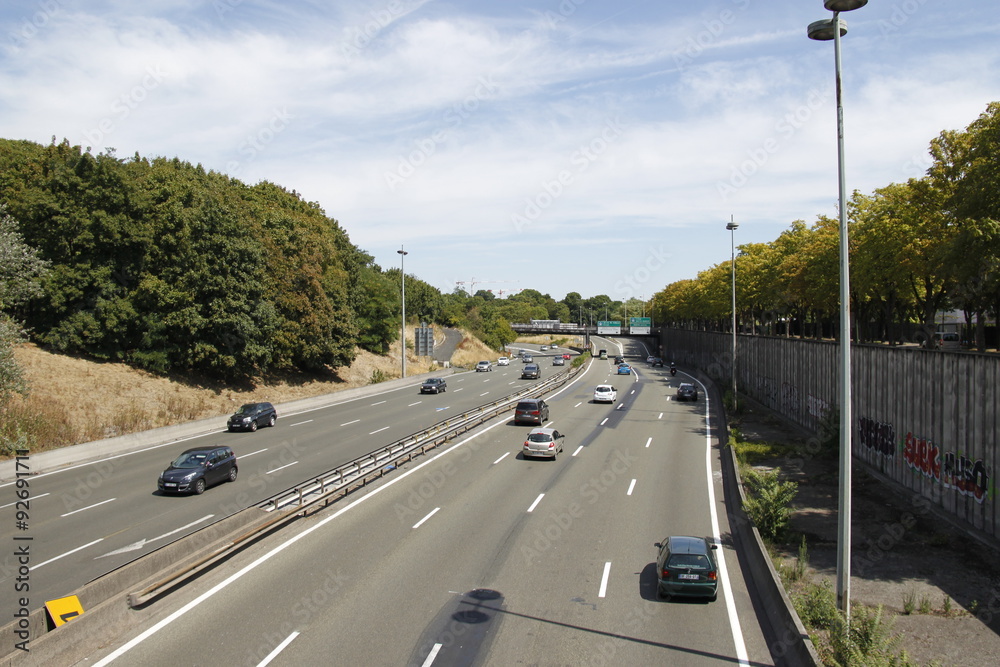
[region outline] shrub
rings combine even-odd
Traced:
[[[829,581],[823,581],[822,584],[810,584],[806,586],[803,592],[792,597],[794,608],[802,621],[808,628],[823,629],[829,629],[839,620],[840,615],[836,605],[836,598]]]
[[[761,473],[751,468],[744,468],[744,481],[748,491],[744,507],[747,514],[765,539],[775,539],[786,530],[790,514],[789,504],[797,492],[797,482],[780,482],[778,469]]]
[[[874,609],[859,605],[852,608],[851,620],[848,628],[842,617],[838,617],[837,623],[830,630],[831,663],[839,667],[915,667],[904,651],[897,655],[896,650],[901,640],[900,636],[892,633],[892,620],[884,618],[881,604]]]

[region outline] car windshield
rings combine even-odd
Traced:
[[[255,408],[255,404],[246,404],[237,409],[236,414],[244,414],[252,412]]]
[[[437,384],[441,381],[438,379],[429,379],[424,383],[431,385]]]
[[[669,559],[668,563],[668,567],[675,568],[704,569],[710,569],[711,566],[707,556],[700,554],[672,554]]]
[[[533,433],[528,435],[528,440],[532,442],[551,442],[553,438],[550,434],[540,433]]]
[[[191,469],[201,467],[208,457],[207,452],[195,452],[197,453],[182,454],[170,465],[175,468],[184,468]]]

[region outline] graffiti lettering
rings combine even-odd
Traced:
[[[957,490],[961,495],[974,497],[978,503],[982,503],[987,495],[990,476],[982,459],[974,461],[963,456],[959,456],[952,452],[947,452],[944,457],[941,480],[944,487]]]
[[[859,432],[861,444],[871,451],[888,458],[893,458],[895,453],[895,433],[893,425],[876,421],[866,417],[859,419]]]

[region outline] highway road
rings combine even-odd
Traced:
[[[738,556],[731,548],[710,406],[704,390],[695,404],[671,401],[678,382],[689,378],[637,363],[637,375],[613,376],[611,362],[593,361],[585,374],[550,397],[552,425],[567,434],[565,451],[555,460],[524,460],[519,449],[529,428],[499,418],[433,455],[412,462],[371,487],[262,541],[183,589],[142,611],[148,623],[88,660],[88,664],[165,664],[568,665],[773,665],[768,632],[743,578]],[[704,535],[721,542],[720,592],[717,602],[657,600],[654,543],[670,534]],[[614,383],[620,400],[614,405],[591,403],[594,384]],[[469,388],[487,379],[468,377]]]
[[[52,471],[41,471],[29,478],[31,496],[28,529],[23,535],[31,535],[30,598],[38,603],[67,595],[81,585],[167,543],[325,472],[438,422],[538,382],[520,379],[520,362],[485,373],[442,371],[448,380],[448,390],[441,394],[419,394],[419,378],[406,387],[297,414],[280,414],[275,427],[240,433],[221,431]],[[167,496],[157,492],[156,481],[161,471],[185,448],[222,444],[231,446],[237,455],[240,475],[236,482],[210,487],[202,496]],[[19,564],[11,549],[0,560],[0,587],[12,591]],[[0,484],[0,509],[13,513],[17,492],[11,480]],[[12,520],[0,524],[0,536],[11,545],[16,523]],[[569,367],[549,367],[552,356],[542,357],[543,379]]]

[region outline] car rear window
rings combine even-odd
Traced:
[[[669,559],[668,563],[668,567],[677,568],[706,569],[710,569],[710,563],[705,555],[697,554],[672,554]]]
[[[551,442],[553,438],[550,434],[538,433],[533,433],[528,435],[528,440],[532,442]]]
[[[516,409],[519,411],[534,411],[538,410],[538,403],[531,401],[525,401],[519,403]]]

